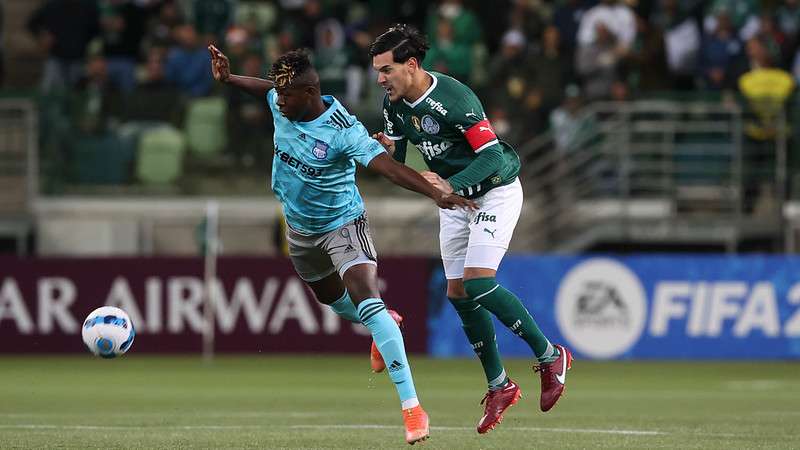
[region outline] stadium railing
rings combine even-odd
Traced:
[[[33,228],[31,209],[37,188],[38,171],[37,110],[34,103],[28,100],[14,99],[0,99],[0,173],[0,239],[13,238],[16,254],[25,255],[28,251],[28,240]]]
[[[734,252],[750,240],[781,241],[783,230],[782,210],[787,184],[787,128],[784,113],[779,116],[772,139],[758,140],[747,137],[745,128],[758,120],[750,111],[733,101],[713,102],[693,101],[644,100],[624,103],[604,102],[591,104],[580,112],[576,131],[567,140],[551,131],[520,147],[526,196],[535,202],[524,232],[527,247],[545,251],[574,252],[623,243],[634,249],[639,244],[652,248],[657,245],[711,248]]]

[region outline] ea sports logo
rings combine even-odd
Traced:
[[[625,266],[613,260],[604,258],[597,258],[588,260],[576,266],[564,277],[558,290],[556,301],[556,320],[562,334],[575,349],[588,356],[595,358],[611,358],[622,354],[631,348],[640,337],[646,323],[646,311],[645,292],[637,276]]]

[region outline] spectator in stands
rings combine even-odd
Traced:
[[[438,45],[437,41],[441,29],[439,25],[440,21],[446,21],[451,24],[452,32],[448,35],[451,40],[467,47],[471,49],[476,44],[480,43],[482,38],[482,28],[478,19],[472,11],[464,7],[463,0],[441,0],[438,6],[428,16],[426,28],[431,45]]]
[[[671,82],[670,89],[689,90],[694,89],[698,61],[701,51],[702,36],[700,27],[691,10],[682,7],[682,2],[678,0],[660,0],[646,28],[653,34],[662,34],[668,72]]]
[[[84,72],[85,76],[79,81],[78,85],[84,93],[84,97],[80,98],[83,102],[79,102],[80,108],[76,113],[76,119],[78,127],[81,131],[88,133],[98,133],[102,132],[108,119],[109,99],[108,94],[112,88],[110,83],[107,62],[102,55],[94,55],[88,58]]]
[[[791,51],[787,37],[779,27],[774,15],[770,13],[765,13],[756,18],[756,24],[753,30],[752,36],[745,40],[745,42],[755,37],[766,46],[775,65],[783,66],[789,64]]]
[[[176,86],[166,78],[165,62],[167,51],[164,47],[151,47],[147,52],[144,63],[138,70],[137,87],[134,95],[127,96],[122,114],[124,119],[132,121],[157,122],[174,122],[180,114],[182,104]]]
[[[544,9],[539,2],[533,2],[526,0],[512,0],[512,4],[508,14],[508,28],[513,29],[517,29],[523,32],[528,40],[532,42],[539,41],[547,24],[547,21],[544,16]]]
[[[591,35],[594,40],[588,44],[580,42],[575,60],[575,67],[582,80],[584,96],[588,100],[606,99],[610,97],[612,84],[619,79],[620,63],[624,55],[628,53],[628,47],[618,44],[616,35],[611,32],[603,21],[594,20],[595,30]]]
[[[136,86],[135,71],[145,27],[146,11],[137,2],[126,0],[107,0],[101,4],[101,33],[104,54],[110,83],[122,92],[131,92]]]
[[[626,80],[638,91],[665,91],[671,89],[673,84],[668,67],[664,36],[660,29],[637,16],[636,20],[638,29],[636,39],[625,61],[627,68]]]
[[[577,45],[577,35],[581,20],[585,13],[590,7],[588,0],[563,0],[556,8],[553,15],[552,23],[558,30],[561,38],[561,42],[567,55],[573,55]]]
[[[700,68],[703,88],[716,90],[732,88],[735,84],[738,75],[736,72],[738,60],[742,51],[742,46],[736,35],[735,30],[727,12],[723,9],[719,9],[715,19],[716,27],[711,35],[707,36],[703,43]]]
[[[550,25],[545,28],[542,35],[541,45],[534,49],[529,66],[533,67],[533,84],[542,94],[542,106],[545,119],[561,102],[565,87],[574,80],[573,67],[573,61],[562,49],[560,33],[555,26]]]
[[[355,68],[352,62],[352,51],[348,48],[343,27],[339,21],[333,18],[324,20],[318,24],[315,31],[316,43],[314,52],[315,64],[318,69],[322,90],[341,99],[349,106],[357,105],[360,98],[364,80],[363,69]]]
[[[587,140],[591,132],[592,124],[585,115],[581,113],[583,102],[580,89],[577,85],[572,84],[567,86],[564,92],[564,99],[560,106],[553,110],[550,116],[550,125],[558,151],[563,154],[577,151],[587,144]]]
[[[167,56],[165,71],[167,80],[175,84],[180,91],[192,97],[208,95],[212,86],[212,79],[208,67],[210,63],[210,56],[204,44],[200,39],[192,25],[180,25],[175,30],[175,39],[179,45],[171,49]]]
[[[717,26],[718,17],[721,12],[725,12],[732,28],[734,29],[736,33],[743,29],[752,16],[758,12],[758,0],[713,0],[710,7],[706,11],[706,15],[704,21],[704,28],[707,33],[713,33]]]
[[[235,13],[235,6],[233,0],[193,0],[192,5],[194,23],[195,29],[200,36],[200,40],[205,44],[222,41],[225,30],[232,24]]]
[[[48,0],[32,14],[28,23],[28,29],[34,35],[43,51],[47,54],[41,84],[42,90],[46,92],[74,87],[82,79],[88,43],[99,34],[99,13],[96,2],[91,0]]]
[[[164,60],[164,55],[157,49],[151,49],[146,58],[143,69],[140,76],[137,89],[148,92],[162,91],[167,90],[172,88],[172,84],[168,82],[165,75]]]
[[[522,143],[531,132],[525,130],[528,126],[526,119],[522,118],[524,98],[532,88],[532,82],[530,60],[528,56],[526,38],[520,30],[513,29],[508,31],[503,35],[499,51],[491,61],[489,65],[489,77],[492,81],[486,89],[486,98],[491,100],[490,116],[506,120],[508,127],[504,134],[506,138],[515,143]]]
[[[756,38],[747,41],[747,55],[750,70],[739,78],[739,89],[748,102],[750,108],[755,114],[755,118],[745,123],[744,162],[744,197],[746,210],[766,212],[775,207],[774,200],[777,194],[771,190],[768,180],[774,179],[775,163],[775,148],[776,140],[779,136],[779,126],[786,102],[794,91],[795,83],[790,74],[784,70],[774,66],[774,62],[766,44]]]
[[[636,32],[635,16],[632,10],[625,4],[617,0],[602,0],[600,4],[588,10],[582,17],[577,36],[578,46],[583,47],[590,46],[598,41],[598,30],[600,24],[605,32],[610,34],[617,48],[617,53],[622,56],[629,50],[634,41]]]
[[[227,30],[224,37],[224,43],[226,50],[226,54],[229,58],[230,64],[233,70],[240,73],[245,57],[252,51],[258,51],[259,47],[259,43],[257,39],[252,38],[248,29],[242,26],[234,25]]]
[[[229,148],[238,167],[248,168],[252,167],[265,168],[271,160],[272,136],[273,131],[272,122],[269,118],[268,106],[263,99],[256,98],[242,91],[235,89],[227,89],[226,93],[229,107],[227,121],[230,140]],[[261,54],[254,52],[248,52],[242,60],[240,75],[255,77],[263,77],[266,69],[266,65]]]
[[[447,20],[437,20],[437,32],[432,44],[423,62],[425,68],[429,70],[433,70],[447,74],[465,83],[470,81],[472,70],[472,48],[465,43],[455,39],[453,24]]]
[[[320,0],[306,0],[297,8],[288,10],[284,10],[280,20],[282,32],[287,33],[291,33],[293,41],[297,43],[296,47],[301,47],[313,49],[315,42],[315,38],[314,31],[318,23],[324,19],[323,10],[323,6]]]
[[[550,113],[550,126],[555,145],[554,163],[549,173],[544,175],[555,181],[548,182],[540,193],[543,202],[548,205],[565,204],[574,201],[576,185],[580,180],[595,172],[597,166],[605,167],[604,163],[598,160],[603,157],[599,155],[593,155],[588,160],[590,164],[586,164],[588,153],[596,151],[590,145],[595,125],[589,115],[582,113],[583,101],[579,87],[573,83],[565,87],[562,104]],[[554,238],[559,231],[553,227],[546,232]],[[576,156],[582,163],[575,164]]]
[[[165,0],[161,3],[155,5],[148,10],[148,18],[146,27],[145,40],[146,46],[169,47],[176,45],[174,38],[175,32],[175,28],[184,22],[185,15],[177,0]]]
[[[344,31],[340,22],[336,19],[330,18],[318,23],[315,30],[314,61],[317,66],[323,91],[338,97],[343,97],[346,91],[346,71],[349,64],[349,55],[346,48]]]
[[[765,43],[759,39],[755,38],[747,42],[747,52],[749,71],[742,75],[738,81],[739,88],[756,114],[758,121],[749,123],[744,132],[753,139],[762,140],[774,139],[776,133],[776,121],[786,102],[794,90],[795,84],[791,74],[773,64],[774,59]]]
[[[800,34],[800,0],[784,0],[777,11],[777,20],[780,30],[795,43],[797,42],[797,35]]]

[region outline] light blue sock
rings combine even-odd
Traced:
[[[329,305],[333,311],[337,313],[341,317],[351,322],[360,323],[356,309],[346,289],[343,296]]]
[[[362,324],[366,326],[371,332],[373,339],[385,362],[390,376],[395,385],[404,409],[418,400],[404,346],[402,335],[398,326],[388,313],[382,300],[377,298],[370,298],[363,301],[358,305],[357,310]]]

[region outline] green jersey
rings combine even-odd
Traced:
[[[457,193],[468,198],[480,197],[492,188],[510,183],[517,177],[520,167],[519,157],[510,145],[498,139],[486,116],[481,102],[470,88],[451,77],[435,72],[428,72],[432,78],[432,85],[421,97],[412,103],[404,99],[391,103],[386,95],[383,103],[384,133],[389,139],[396,141],[395,159],[404,163],[406,142],[410,140],[422,154],[429,169],[449,181]],[[477,160],[482,152],[487,152],[484,158]]]

